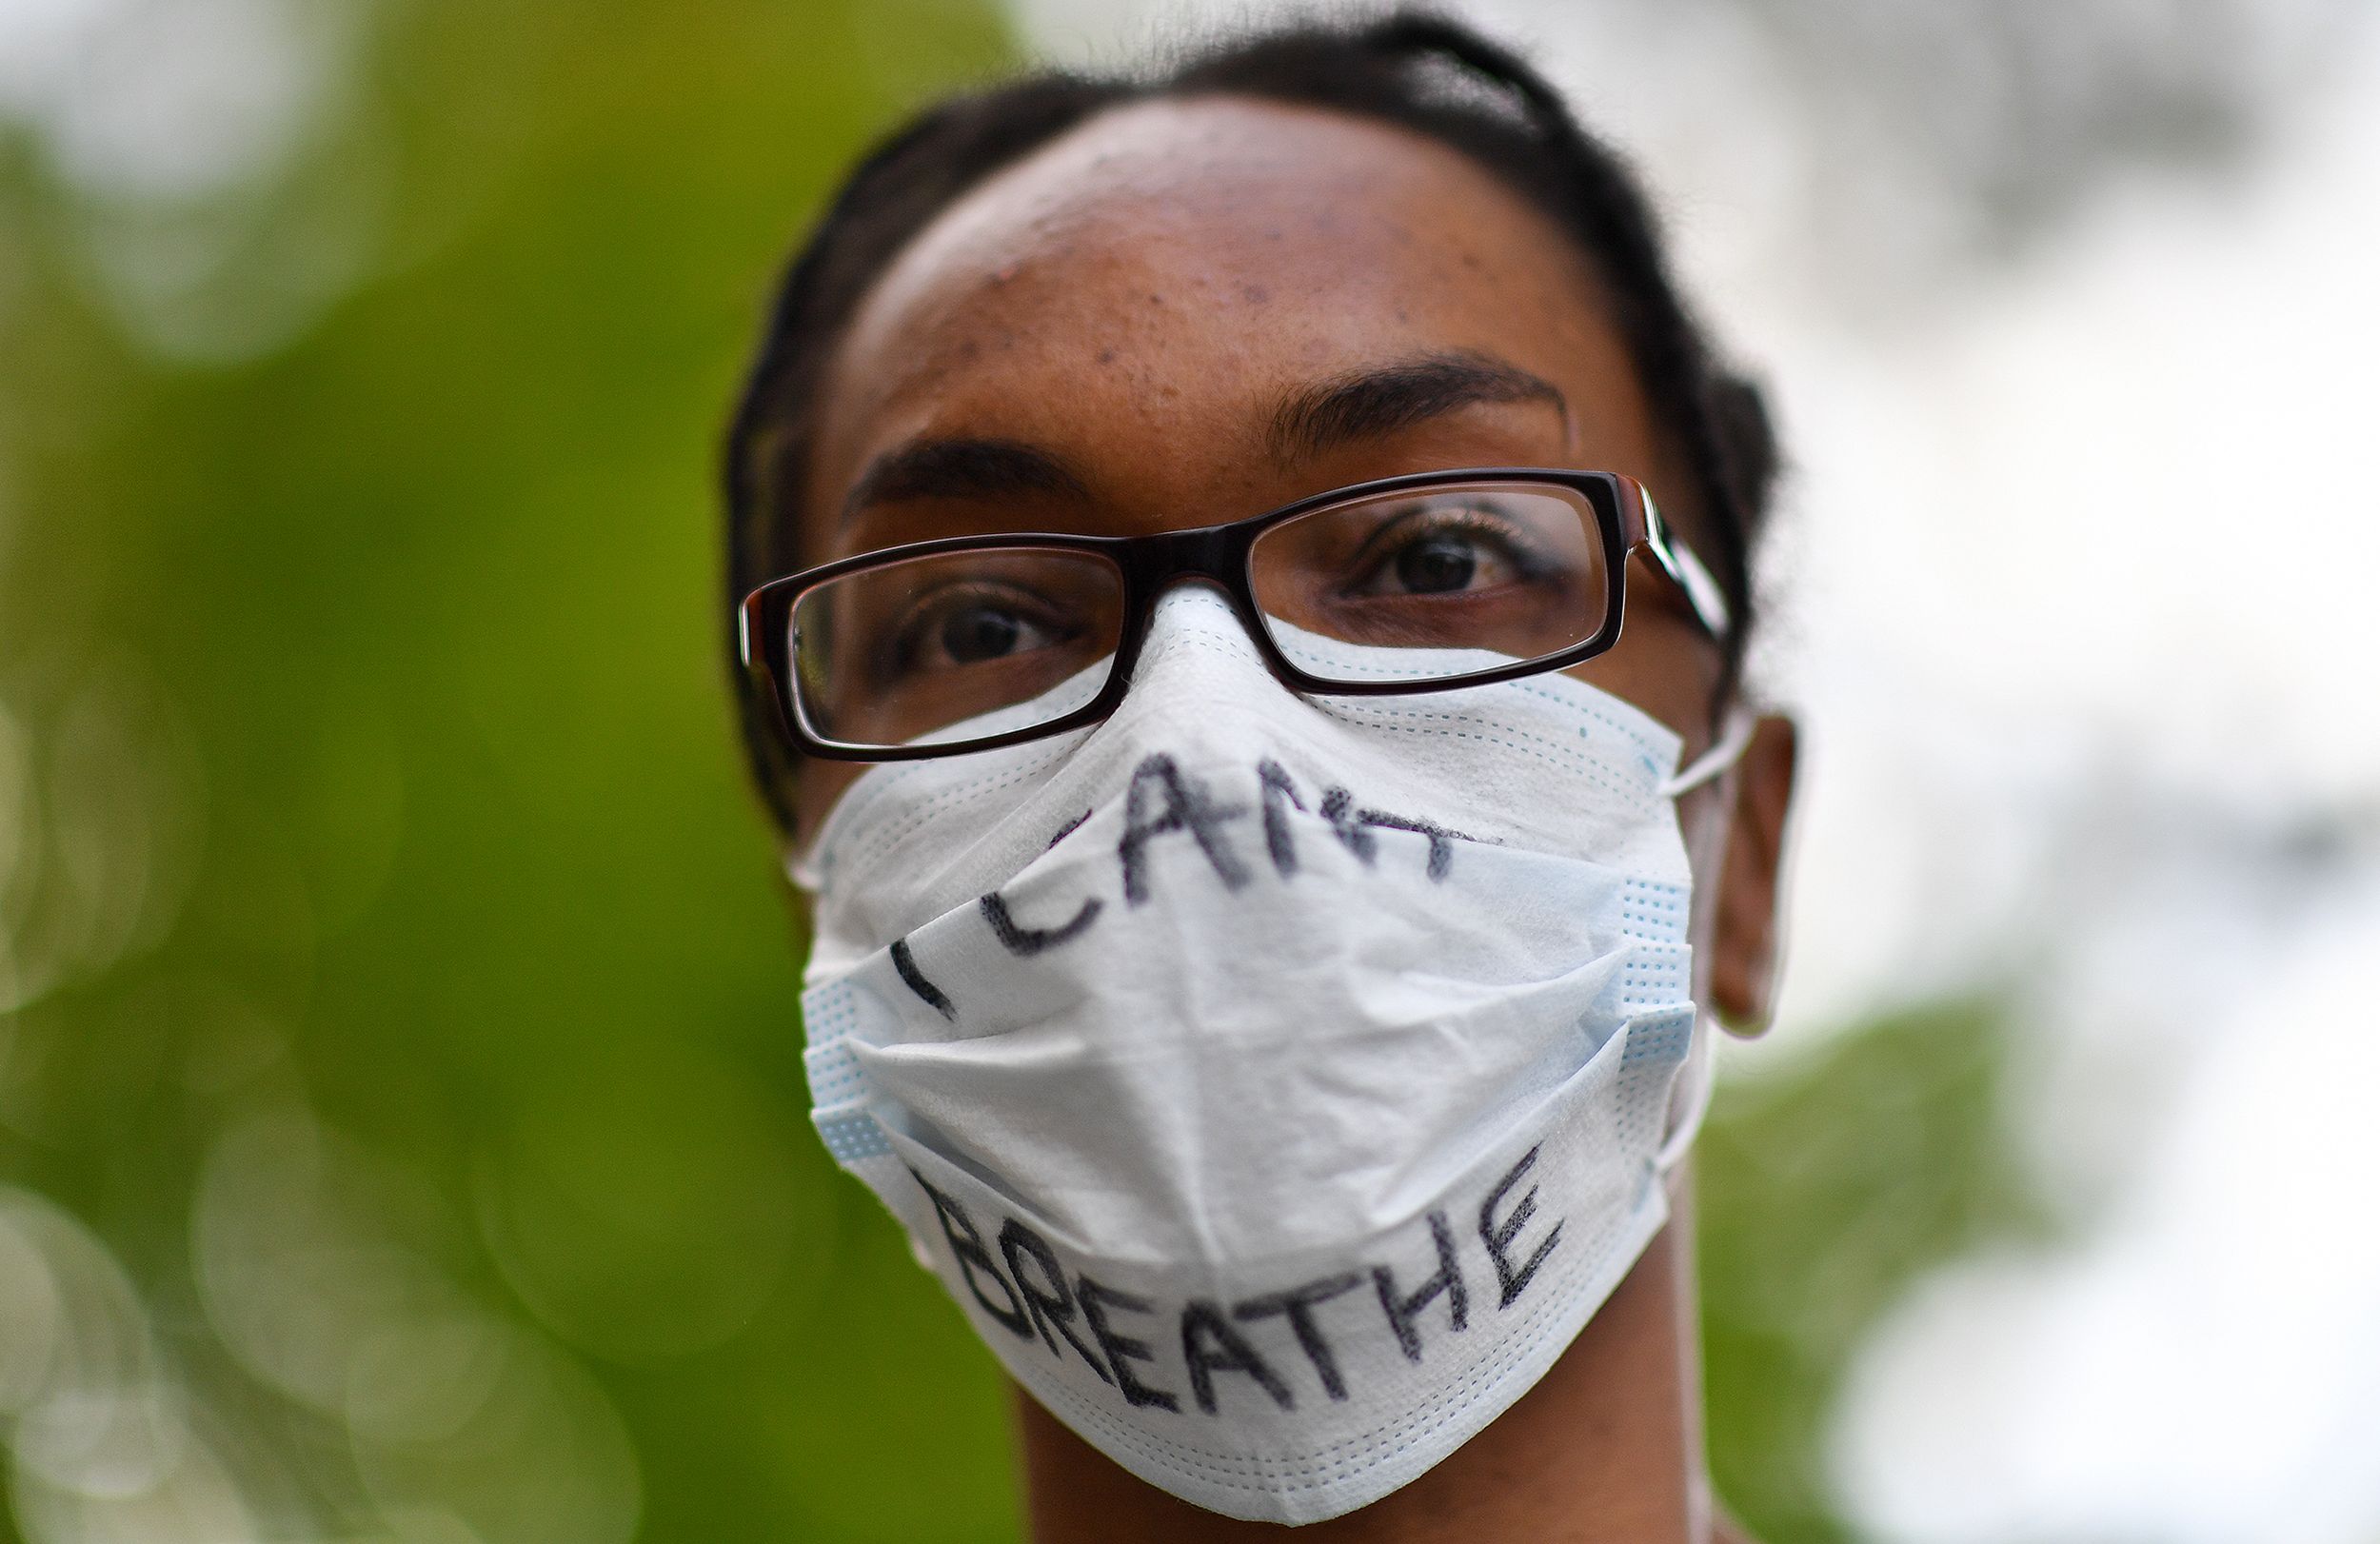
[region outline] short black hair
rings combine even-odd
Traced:
[[[1470,156],[1574,237],[1604,281],[1620,332],[1663,434],[1692,472],[1691,501],[1716,540],[1709,557],[1738,619],[1730,680],[1753,612],[1751,557],[1765,521],[1779,458],[1759,388],[1729,366],[1673,282],[1651,208],[1621,157],[1581,128],[1557,91],[1522,58],[1460,23],[1428,11],[1398,10],[1369,20],[1299,23],[1239,33],[1139,74],[1094,75],[1050,69],[938,103],[881,142],[858,163],[787,269],[728,430],[724,450],[728,661],[756,782],[774,817],[790,829],[790,768],[770,729],[769,709],[736,661],[732,616],[750,588],[801,565],[800,503],[823,373],[843,332],[873,281],[937,215],[986,178],[1112,107],[1160,98],[1231,94],[1342,111],[1419,131]]]

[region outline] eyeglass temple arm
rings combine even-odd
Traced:
[[[1640,543],[1653,556],[1656,565],[1684,594],[1701,624],[1719,643],[1733,642],[1734,614],[1720,584],[1689,545],[1673,531],[1659,512],[1651,493],[1633,478],[1618,475],[1614,479],[1620,490],[1625,544],[1631,551]]]

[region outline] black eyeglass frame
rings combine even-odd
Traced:
[[[1621,473],[1499,465],[1381,478],[1316,494],[1258,515],[1200,527],[1126,537],[1062,533],[1003,533],[934,539],[855,555],[766,582],[745,595],[737,612],[739,658],[774,708],[779,727],[798,753],[824,760],[880,762],[930,759],[1005,747],[1096,723],[1111,714],[1127,690],[1155,604],[1175,582],[1202,580],[1225,594],[1270,672],[1295,691],[1317,696],[1414,695],[1487,684],[1571,667],[1610,649],[1619,638],[1624,619],[1627,559],[1640,549],[1683,596],[1698,625],[1724,648],[1734,625],[1725,596],[1699,559],[1673,533],[1641,483]],[[1255,601],[1249,559],[1256,539],[1277,525],[1330,506],[1440,487],[1500,484],[1559,486],[1581,494],[1595,511],[1602,543],[1608,593],[1602,624],[1591,638],[1553,654],[1453,678],[1350,683],[1315,677],[1294,663],[1273,640]],[[1096,555],[1111,564],[1122,578],[1122,624],[1106,681],[1090,702],[1044,723],[973,740],[883,746],[823,740],[802,723],[792,659],[791,613],[804,593],[856,572],[922,558],[969,551],[1060,550]]]

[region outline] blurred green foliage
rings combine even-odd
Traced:
[[[1853,1536],[1829,1504],[1823,1422],[1862,1336],[1923,1272],[1992,1241],[2041,1234],[2049,1220],[2010,1152],[2005,1125],[2009,1037],[1994,1004],[1977,1000],[1908,1010],[1859,1027],[1784,1074],[1722,1091],[1696,1146],[1708,1434],[1715,1483],[1727,1503],[1769,1544],[1845,1544]]]
[[[713,447],[774,268],[841,167],[906,103],[1007,58],[999,18],[963,3],[412,4],[288,10],[321,79],[290,143],[196,191],[93,181],[33,119],[0,123],[0,1422],[16,1414],[7,1509],[32,1540],[186,1538],[228,1518],[271,1537],[601,1544],[606,1539],[1005,1540],[1017,1535],[1001,1392],[991,1365],[860,1186],[840,1180],[805,1126],[795,1006],[799,937],[734,756],[719,662]],[[1727,1495],[1776,1540],[1829,1539],[1815,1434],[1853,1338],[1907,1276],[2007,1211],[1991,1132],[1993,1039],[1984,1017],[1952,1014],[1855,1036],[1806,1072],[1722,1104],[1704,1158],[1715,1454]],[[90,1395],[66,1425],[28,1414],[39,1376]]]
[[[840,168],[916,94],[998,67],[1009,50],[998,17],[962,4],[506,4],[374,6],[332,29],[323,105],[295,148],[248,178],[178,201],[76,185],[33,122],[0,130],[0,880],[10,1014],[0,1015],[0,1181],[52,1198],[103,1238],[133,1281],[188,1420],[272,1536],[454,1537],[596,1544],[625,1509],[650,1539],[1007,1539],[1016,1534],[999,1392],[987,1360],[806,1131],[795,1007],[799,940],[734,755],[720,663],[713,448],[775,268]],[[340,1336],[394,1336],[393,1357],[433,1365],[439,1315],[526,1333],[526,1350],[457,1352],[457,1386],[520,1390],[531,1440],[492,1451],[547,1479],[368,1435]],[[551,1445],[605,1426],[607,1403],[636,1455],[625,1495]],[[296,1198],[272,1192],[308,1150],[307,1118],[353,1147],[338,1182]],[[601,1403],[511,1376],[557,1350],[596,1376]],[[126,282],[120,264],[221,254],[180,292]],[[64,1537],[97,1525],[16,1497]],[[445,1294],[468,1306],[417,1315],[387,1300]]]

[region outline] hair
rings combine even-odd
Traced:
[[[1214,42],[1144,75],[1092,75],[1050,69],[938,103],[881,142],[857,164],[786,270],[724,441],[728,617],[750,588],[801,565],[802,488],[824,376],[843,330],[875,279],[937,215],[988,177],[1113,107],[1155,99],[1228,94],[1337,110],[1418,131],[1460,151],[1517,191],[1576,241],[1602,279],[1619,330],[1661,432],[1691,472],[1687,496],[1716,541],[1711,562],[1739,621],[1728,671],[1731,685],[1753,611],[1751,562],[1779,466],[1775,441],[1759,388],[1729,366],[1672,281],[1652,208],[1622,159],[1581,128],[1557,91],[1522,58],[1459,23],[1434,13],[1401,10],[1373,19],[1269,28]],[[780,827],[790,828],[791,767],[749,677],[738,667],[731,625],[728,660],[755,782]]]

